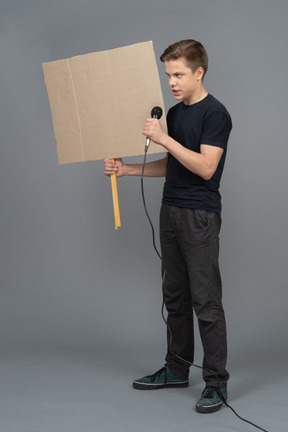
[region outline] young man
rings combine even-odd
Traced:
[[[169,387],[188,387],[189,368],[194,356],[193,309],[197,318],[204,353],[203,366],[203,376],[206,386],[196,406],[197,412],[214,412],[220,408],[227,397],[227,383],[229,375],[226,369],[227,346],[225,318],[222,303],[222,293],[221,280],[218,262],[219,248],[219,233],[221,225],[221,197],[219,193],[219,186],[226,155],[227,144],[232,125],[230,116],[225,107],[204,89],[203,79],[208,67],[208,59],[206,51],[200,42],[193,40],[184,40],[169,46],[160,57],[164,63],[169,84],[175,98],[179,103],[170,109],[167,116],[168,135],[163,130],[158,119],[148,118],[144,125],[143,134],[167,150],[167,157],[148,163],[145,167],[144,176],[166,176],[160,215],[160,236],[162,257],[163,291],[165,304],[168,314],[168,346],[165,366],[153,374],[133,381],[133,387],[137,389],[155,389]],[[105,159],[105,174],[109,176],[116,171],[117,177],[128,175],[141,175],[142,164],[125,164],[119,159],[114,162]]]

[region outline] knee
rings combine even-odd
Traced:
[[[222,304],[218,305],[213,303],[206,303],[208,304],[194,305],[194,310],[198,320],[208,322],[213,322],[211,323],[224,319],[224,312]]]

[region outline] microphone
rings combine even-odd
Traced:
[[[162,116],[162,108],[157,106],[155,106],[151,111],[151,117],[153,118],[160,119]]]
[[[155,106],[151,111],[151,117],[159,120],[161,118],[162,114],[162,108],[158,106]],[[145,148],[145,152],[147,152],[149,146],[151,141],[150,138],[147,137],[146,140]]]

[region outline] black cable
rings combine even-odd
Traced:
[[[161,315],[169,333],[169,341],[168,346],[171,353],[180,360],[194,367],[199,369],[208,371],[209,373],[213,373],[220,384],[220,380],[215,372],[184,359],[172,351],[171,347],[173,338],[171,329],[168,324],[166,317],[165,319],[164,310],[165,302],[163,286],[164,286],[165,276],[166,273],[164,268],[162,279],[162,292],[163,298],[161,310]],[[156,246],[155,241],[155,233],[153,225],[146,206],[143,181],[145,165],[146,165],[146,158],[148,147],[145,147],[145,151],[141,175],[141,187],[142,199],[144,207],[145,212],[149,222],[152,232],[152,236],[153,246],[157,254],[162,262],[162,257],[159,252]],[[222,400],[225,405],[242,421],[247,423],[264,432],[270,432],[265,429],[240,416],[227,402],[223,396],[220,390],[216,390],[219,396]]]
[[[145,147],[144,159],[143,162],[141,176],[141,187],[142,199],[144,207],[145,212],[151,227],[152,233],[152,240],[154,248],[161,261],[162,259],[162,258],[156,246],[155,239],[155,234],[153,224],[149,215],[146,205],[145,199],[143,182],[144,170],[146,162],[146,158],[147,152],[148,147]]]

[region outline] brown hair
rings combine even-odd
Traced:
[[[179,59],[181,57],[185,58],[187,65],[191,68],[193,73],[201,66],[204,70],[204,76],[208,68],[208,56],[206,51],[202,44],[195,40],[189,39],[177,42],[169,46],[163,53],[160,58],[162,62]]]

